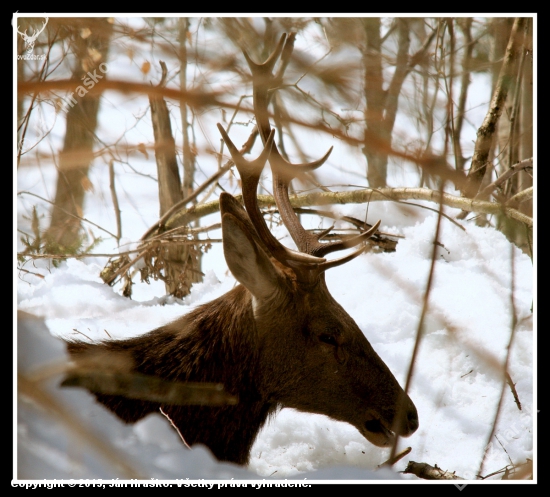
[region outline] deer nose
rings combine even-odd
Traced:
[[[409,435],[413,433],[418,429],[419,425],[418,414],[416,409],[413,405],[411,410],[410,408],[407,414],[407,418]]]
[[[401,425],[403,429],[402,430],[402,436],[410,436],[418,429],[419,425],[418,413],[416,408],[412,401],[407,397],[404,407],[405,411],[404,415],[401,419],[403,420]]]

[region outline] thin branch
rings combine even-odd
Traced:
[[[116,235],[105,229],[93,222],[83,217],[79,216],[59,207],[57,207],[67,214],[83,222],[89,223],[97,228],[102,231],[103,231],[111,236],[116,239]],[[31,192],[25,191],[21,191],[16,194],[19,195],[24,195],[24,194],[36,197],[43,201],[53,205],[53,202],[45,198]]]
[[[320,122],[309,122],[292,117],[288,121],[305,128],[325,133],[350,145],[363,147],[365,142],[369,142],[369,147],[378,152],[409,161],[423,168],[428,174],[440,176],[444,180],[452,181],[457,188],[462,189],[466,179],[465,175],[451,167],[443,161],[435,161],[429,157],[420,157],[416,154],[412,154],[393,149],[390,143],[368,128],[363,130],[364,135],[362,139],[351,137],[345,132],[336,128],[332,128]],[[89,90],[90,94],[100,93],[107,90],[115,90],[127,93],[133,92],[165,97],[180,101],[185,101],[188,105],[196,107],[210,107],[219,106],[225,109],[239,109],[239,104],[218,101],[219,93],[209,93],[194,91],[183,92],[167,88],[161,88],[154,86],[123,81],[102,80],[101,84],[97,84]],[[17,91],[24,92],[38,91],[43,92],[57,90],[73,90],[80,85],[81,81],[71,80],[60,80],[41,83],[20,83]],[[245,112],[253,113],[253,109],[241,109]]]
[[[510,337],[507,347],[505,360],[502,369],[503,379],[500,394],[491,430],[486,441],[485,447],[489,447],[491,441],[495,433],[497,425],[500,415],[504,397],[505,387],[507,383],[506,373],[508,370],[511,350],[517,324],[517,316],[515,304],[515,262],[514,245],[510,243],[510,249],[511,253],[510,260],[511,267],[510,298],[511,321],[510,326]],[[484,450],[483,456],[479,467],[478,474],[482,475],[484,466],[489,450]]]
[[[475,198],[477,199],[482,198],[486,198],[497,187],[506,181],[515,174],[520,171],[529,168],[533,168],[533,158],[531,157],[513,165],[507,171],[477,194]]]
[[[224,94],[217,92],[203,92],[195,90],[182,91],[178,89],[154,86],[148,84],[109,79],[103,79],[97,84],[89,89],[86,94],[95,95],[100,94],[108,90],[113,90],[125,93],[137,93],[146,94],[152,97],[167,98],[184,102],[189,106],[199,108],[204,107],[221,106],[235,108],[234,104],[223,103],[217,99]],[[77,79],[66,79],[64,80],[52,80],[36,82],[18,82],[18,93],[25,94],[34,92],[41,93],[54,91],[58,90],[73,91],[83,83]]]
[[[191,450],[191,446],[187,443],[185,439],[181,433],[179,429],[174,423],[167,413],[161,408],[163,407],[159,407],[159,410],[162,415],[170,422],[170,424],[174,429],[177,433],[180,439],[186,447],[190,450]]]
[[[530,200],[533,198],[533,188],[532,186],[530,187],[525,189],[510,198],[506,203],[509,206],[515,206],[525,201]]]
[[[394,456],[394,457],[387,460],[378,466],[378,468],[380,468],[386,466],[391,466],[395,464],[400,460],[407,455],[412,451],[412,447],[408,447],[402,451]]]
[[[18,268],[18,270],[23,272],[40,278],[42,279],[46,278],[44,276],[40,274],[35,272],[29,271],[23,268]]]
[[[522,408],[517,391],[510,375],[507,371],[505,374],[507,384],[508,384],[510,388],[516,404],[519,410],[522,410]]]
[[[441,202],[439,210],[432,248],[430,268],[423,298],[422,309],[418,323],[415,339],[415,342],[408,370],[404,391],[405,399],[408,393],[413,375],[417,357],[424,329],[424,324],[428,311],[430,294],[435,270],[435,263],[437,259],[437,254],[443,207]],[[396,434],[390,455],[390,460],[395,457],[397,447],[399,440],[399,435]],[[405,413],[405,409],[401,408],[398,412],[394,423],[400,423]],[[442,183],[440,187],[440,195],[443,192],[444,184]]]
[[[109,164],[109,186],[113,203],[113,207],[115,211],[115,215],[117,230],[117,234],[116,238],[118,244],[122,236],[122,230],[121,213],[118,201],[115,184],[114,161],[110,159]]]

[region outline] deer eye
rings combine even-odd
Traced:
[[[334,346],[336,346],[338,345],[336,340],[334,336],[332,335],[327,334],[323,334],[319,336],[319,340],[324,343]]]

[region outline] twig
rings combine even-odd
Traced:
[[[146,94],[152,96],[168,98],[181,102],[185,102],[188,106],[201,108],[205,106],[212,107],[221,106],[234,109],[235,105],[230,103],[222,103],[218,98],[223,95],[221,92],[205,92],[194,90],[182,91],[178,89],[163,87],[153,86],[149,84],[132,82],[123,80],[103,79],[101,83],[89,88],[88,95],[97,95],[109,90],[113,90],[125,93],[137,93]],[[72,91],[83,83],[77,79],[66,79],[64,80],[26,81],[18,82],[18,94],[24,95],[33,92],[40,93],[65,90]]]
[[[65,213],[79,220],[90,224],[103,231],[108,234],[114,238],[117,236],[93,222],[83,217],[78,216],[60,207],[57,208],[61,209]],[[26,191],[21,191],[16,194],[18,195],[22,195],[24,194],[36,197],[43,201],[53,205],[54,203],[51,201],[34,193]]]
[[[506,181],[512,176],[518,172],[524,169],[533,167],[533,158],[531,157],[513,165],[503,174],[493,182],[485,187],[484,189],[475,196],[475,199],[486,198],[496,187],[500,185]]]
[[[440,204],[436,227],[434,236],[430,267],[424,294],[421,314],[418,323],[416,334],[414,347],[409,366],[403,396],[407,396],[413,375],[424,327],[424,322],[428,312],[429,300],[435,269],[435,263],[437,259],[437,253],[443,208],[443,204]],[[390,455],[390,460],[395,457],[397,446],[400,436],[396,434]],[[405,415],[405,411],[402,407],[398,412],[394,423],[400,423]],[[442,181],[440,188],[440,194],[442,194],[444,186]]]
[[[413,474],[419,478],[430,480],[463,480],[465,479],[458,476],[454,473],[455,472],[451,473],[443,470],[436,465],[432,466],[426,463],[419,463],[412,461],[410,461],[407,466],[407,467],[403,473],[406,474]]]
[[[506,203],[507,206],[514,206],[531,199],[533,198],[533,187],[531,186],[520,192],[511,197]]]
[[[507,455],[511,465],[513,466],[513,462],[505,447],[499,439],[497,435],[495,433],[495,437],[498,442],[499,443],[506,454]]]
[[[435,162],[432,158],[393,149],[390,143],[382,139],[373,131],[366,129],[362,139],[351,136],[346,132],[329,126],[317,121],[312,123],[295,117],[289,117],[289,122],[308,129],[321,132],[342,140],[346,144],[363,147],[366,140],[372,149],[413,163],[425,169],[427,173],[435,175],[453,182],[457,188],[463,188],[466,176],[452,168],[444,161]],[[134,92],[166,97],[178,101],[185,101],[188,105],[200,108],[204,106],[213,107],[217,106],[227,109],[238,109],[240,104],[219,101],[220,93],[204,93],[196,91],[183,92],[168,88],[160,88],[148,85],[123,81],[103,80],[102,85],[96,85],[88,90],[90,95],[101,93],[108,90],[115,90],[123,92]],[[69,79],[65,80],[46,81],[41,83],[32,83],[22,82],[18,84],[18,92],[27,93],[34,91],[45,92],[56,90],[73,90],[82,83],[78,80]],[[251,108],[243,108],[244,112],[254,113]]]
[[[121,213],[120,210],[115,185],[114,162],[112,159],[109,163],[109,184],[113,206],[115,211],[115,215],[117,230],[117,243],[119,243],[122,235]]]
[[[387,460],[378,466],[378,468],[380,468],[386,466],[392,466],[412,451],[412,447],[407,447],[407,448],[395,455],[394,457]]]
[[[27,270],[23,268],[18,268],[18,270],[26,273],[40,278],[42,279],[46,278],[44,276],[38,273],[32,272]]]
[[[485,476],[479,476],[480,480],[484,480],[502,473],[504,473],[502,480],[517,479],[524,479],[532,475],[532,462],[529,458],[525,463],[523,463],[516,465],[512,464],[491,473]],[[510,473],[512,473],[512,478],[510,478]]]
[[[505,374],[507,384],[509,385],[514,398],[514,400],[519,410],[523,410],[516,390],[515,385],[512,380],[511,377],[507,371]]]
[[[187,443],[180,431],[178,427],[177,427],[169,416],[162,408],[163,407],[159,407],[159,410],[162,415],[168,420],[173,428],[174,428],[178,435],[181,440],[186,447],[191,450],[191,446]]]
[[[511,311],[510,336],[507,348],[505,361],[502,367],[503,379],[501,390],[493,422],[492,428],[486,442],[485,447],[488,447],[495,433],[502,406],[504,396],[505,386],[507,382],[506,375],[508,368],[511,349],[517,324],[517,317],[514,294],[515,290],[515,268],[514,245],[510,243],[511,258],[511,270],[510,307]],[[481,461],[478,473],[480,476],[483,472],[483,469],[486,458],[489,451],[485,450]]]

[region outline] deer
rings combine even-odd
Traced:
[[[325,280],[325,272],[351,260],[365,251],[365,242],[378,230],[380,220],[372,228],[350,238],[326,241],[321,240],[327,232],[313,233],[302,226],[290,203],[289,184],[295,177],[322,165],[331,153],[332,147],[320,160],[303,164],[292,164],[283,158],[274,142],[275,130],[270,127],[268,107],[271,89],[278,79],[271,74],[282,52],[287,56],[293,49],[293,33],[282,35],[275,49],[263,64],[255,63],[244,49],[243,53],[252,73],[254,114],[264,149],[254,161],[245,160],[220,123],[218,128],[241,177],[244,207],[229,193],[221,193],[220,200],[223,252],[228,266],[238,283],[231,291],[170,323],[137,337],[93,343],[70,341],[67,348],[75,361],[91,353],[99,357],[123,357],[126,371],[170,382],[204,382],[219,383],[239,401],[222,405],[188,405],[169,401],[145,399],[110,393],[92,392],[98,401],[127,423],[134,423],[151,413],[161,411],[171,422],[187,445],[204,444],[218,460],[247,466],[254,441],[267,420],[282,408],[293,408],[301,412],[321,414],[352,425],[371,443],[379,447],[390,447],[397,436],[409,437],[419,426],[417,409],[351,316],[331,296]],[[262,171],[268,160],[272,169],[274,198],[284,224],[295,242],[297,250],[287,248],[270,231],[258,205],[257,188]],[[351,254],[327,261],[326,255],[342,249],[354,249]]]

